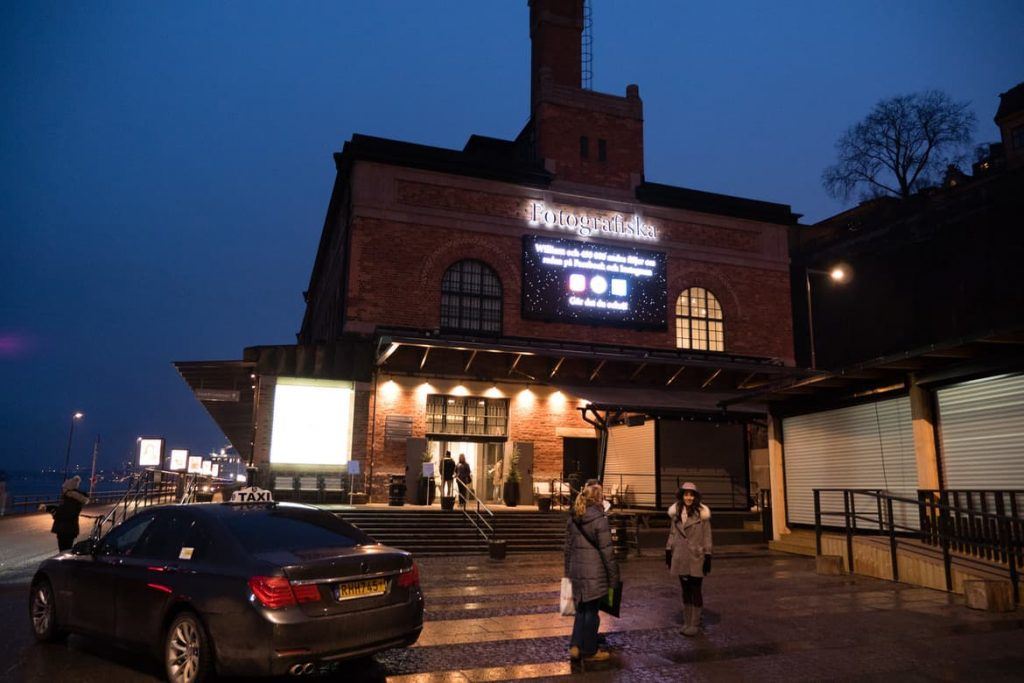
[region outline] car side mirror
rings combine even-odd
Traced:
[[[74,544],[72,548],[72,553],[78,555],[91,555],[95,554],[97,547],[95,539],[90,538]]]

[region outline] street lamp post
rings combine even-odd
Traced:
[[[810,278],[810,274],[823,275],[827,275],[836,283],[841,283],[845,282],[848,276],[848,272],[841,266],[837,266],[828,271],[819,269],[805,268],[805,280],[807,304],[808,324],[810,349],[811,363],[811,369],[816,369],[816,352],[815,348],[813,322],[812,291]]]
[[[68,441],[67,446],[64,470],[64,480],[66,481],[68,477],[69,462],[75,423],[75,422],[83,417],[83,413],[75,411],[71,417]]]

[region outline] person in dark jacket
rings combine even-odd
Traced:
[[[567,526],[564,566],[565,576],[571,580],[573,599],[576,610],[570,645],[570,658],[575,659],[583,658],[588,661],[605,661],[610,656],[607,650],[598,650],[599,608],[601,601],[619,580],[619,570],[614,557],[610,528],[603,506],[603,493],[601,485],[592,481],[585,485],[576,499]]]
[[[701,502],[700,492],[692,482],[685,482],[677,493],[677,501],[668,510],[671,527],[666,549],[666,562],[671,574],[678,576],[682,592],[684,615],[684,626],[680,633],[691,637],[699,634],[703,603],[702,592],[703,578],[711,572],[712,539],[709,508]]]
[[[458,463],[456,467],[455,475],[457,480],[462,507],[466,509],[468,494],[467,490],[472,481],[472,475],[470,467],[465,458],[465,454],[460,454]]]
[[[453,483],[455,475],[456,465],[455,461],[452,459],[450,451],[446,451],[441,462],[442,488],[442,497],[450,497],[454,496],[454,485]]]
[[[79,533],[79,515],[83,506],[88,500],[88,495],[79,488],[82,479],[77,475],[63,482],[61,501],[54,511],[53,515],[54,519],[51,531],[57,535],[58,549],[62,552],[70,549]]]

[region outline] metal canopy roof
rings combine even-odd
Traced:
[[[253,379],[256,363],[242,360],[221,361],[181,361],[172,363],[181,376],[239,454],[246,460],[250,457],[254,398]],[[211,397],[204,400],[203,396]]]
[[[778,360],[716,353],[706,353],[597,344],[548,342],[511,338],[489,340],[420,334],[396,333],[380,337],[375,362],[380,371],[392,374],[424,375],[490,382],[519,382],[564,387],[575,395],[586,398],[588,389],[594,402],[620,408],[680,411],[720,411],[719,403],[743,390],[790,378],[802,378],[810,375],[807,371],[782,365]],[[758,410],[753,406],[747,406],[749,412]]]
[[[923,385],[936,384],[1009,371],[1024,370],[1024,329],[1008,331],[992,331],[877,358],[832,371],[820,371],[802,378],[784,378],[744,392],[740,395],[720,401],[719,407],[728,409],[751,402],[772,404],[784,412],[798,412],[806,408],[844,402],[874,395],[906,391],[908,376],[912,374],[916,382]]]

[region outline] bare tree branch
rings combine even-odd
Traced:
[[[847,201],[858,187],[876,193],[907,197],[936,181],[947,166],[964,158],[976,120],[967,102],[956,102],[941,91],[926,91],[921,93],[899,96],[880,101],[862,121],[850,127],[836,142],[837,163],[826,168],[822,174],[822,184],[830,196]]]

